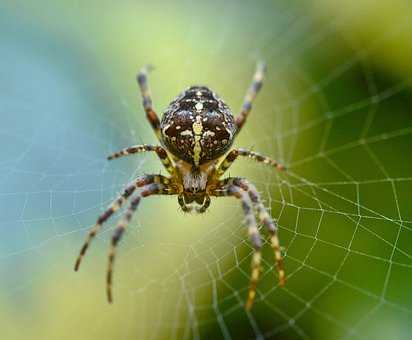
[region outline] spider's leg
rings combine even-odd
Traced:
[[[237,132],[238,134],[245,123],[250,112],[252,107],[253,102],[256,97],[262,86],[264,77],[266,70],[266,64],[262,62],[257,64],[255,73],[251,84],[247,91],[242,107],[241,111],[235,119],[235,123],[237,127]]]
[[[247,157],[261,163],[269,165],[276,168],[276,169],[281,171],[286,170],[285,166],[272,159],[268,157],[252,151],[240,148],[238,149],[234,149],[229,152],[220,164],[218,168],[216,173],[218,177],[222,176],[239,156]]]
[[[281,254],[280,244],[277,231],[277,227],[276,223],[270,216],[267,210],[263,204],[259,194],[255,186],[245,179],[241,178],[235,178],[231,179],[225,179],[228,180],[248,193],[251,200],[255,206],[257,210],[258,216],[260,221],[267,229],[270,235],[271,248],[273,248],[279,279],[279,285],[282,286],[285,284],[285,274],[283,266],[283,262]]]
[[[144,145],[137,145],[126,148],[114,153],[107,157],[108,160],[112,160],[132,154],[146,152],[155,152],[161,161],[163,165],[170,174],[173,174],[174,170],[173,164],[166,151],[163,147],[159,146],[143,144]]]
[[[256,288],[259,278],[261,267],[261,248],[262,244],[253,211],[252,203],[247,193],[239,187],[230,183],[227,185],[219,187],[212,192],[212,196],[232,196],[240,200],[241,200],[249,235],[254,251],[251,263],[251,275],[247,301],[245,307],[248,311],[253,305],[256,294]]]
[[[286,170],[286,167],[275,160],[271,158],[249,150],[241,148],[237,149],[239,157],[240,156],[247,157],[258,162],[274,167],[278,170],[282,171]]]
[[[158,175],[145,175],[137,178],[133,183],[126,187],[122,194],[111,204],[109,206],[105,212],[99,216],[95,225],[88,233],[86,240],[81,248],[74,267],[75,271],[78,270],[82,260],[93,239],[101,228],[104,222],[108,220],[126,201],[134,192],[138,187],[142,187],[148,184],[157,182],[168,181],[165,177]]]
[[[111,241],[111,246],[108,258],[108,264],[106,281],[107,287],[107,297],[109,302],[112,302],[112,286],[113,266],[115,258],[117,245],[131,220],[134,213],[138,207],[141,199],[153,195],[169,195],[176,194],[176,190],[165,183],[153,183],[147,185],[143,187],[139,195],[133,199],[128,209],[125,213],[122,219],[121,219],[113,233]]]
[[[160,122],[158,117],[152,106],[152,101],[150,91],[148,84],[148,73],[152,70],[152,66],[148,65],[141,69],[137,76],[137,81],[139,85],[143,101],[143,106],[146,113],[147,118],[159,140],[161,135],[160,128]]]
[[[237,158],[239,154],[238,151],[238,149],[234,149],[230,151],[219,165],[216,170],[216,177],[219,178],[224,174]]]

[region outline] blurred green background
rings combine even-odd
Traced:
[[[266,339],[409,339],[412,328],[412,165],[411,158],[412,136],[412,42],[412,5],[407,1],[255,1],[43,1],[3,1],[0,5],[0,229],[0,328],[3,339]],[[257,185],[274,217],[278,218],[288,280],[286,287],[279,289],[270,246],[265,243],[263,272],[255,306],[249,314],[243,308],[248,286],[251,249],[243,226],[240,205],[229,199],[214,200],[208,213],[200,216],[183,216],[174,197],[154,197],[144,201],[120,245],[114,276],[114,305],[108,305],[104,294],[108,241],[118,215],[108,223],[91,248],[79,273],[73,271],[74,261],[87,230],[124,185],[139,174],[164,171],[154,155],[141,155],[108,163],[104,158],[113,151],[138,143],[155,143],[154,135],[146,121],[135,81],[137,70],[148,62],[157,67],[150,77],[154,103],[159,114],[180,91],[191,84],[206,84],[220,94],[237,113],[258,59],[268,62],[268,76],[250,119],[235,144],[272,156],[290,167],[285,175],[245,160],[237,162],[229,174],[247,177]]]

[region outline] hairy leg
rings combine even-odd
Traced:
[[[248,311],[253,305],[256,294],[256,287],[259,279],[261,267],[261,248],[262,244],[253,211],[252,203],[247,193],[238,186],[228,183],[227,185],[223,185],[213,191],[212,195],[217,196],[231,196],[241,200],[249,235],[254,251],[251,263],[251,275],[247,301],[245,307]]]
[[[269,233],[270,237],[271,247],[273,248],[279,280],[279,285],[282,286],[284,285],[286,280],[285,275],[281,253],[279,238],[278,237],[277,226],[275,222],[271,217],[263,204],[259,194],[255,186],[245,179],[241,178],[234,178],[229,180],[235,185],[243,189],[249,196],[256,208],[260,222],[265,226]]]
[[[138,207],[141,199],[153,195],[169,195],[176,194],[176,191],[165,183],[153,183],[145,186],[143,188],[139,195],[133,199],[128,209],[125,213],[122,219],[121,219],[113,233],[111,241],[111,245],[108,258],[108,264],[106,282],[106,289],[108,301],[111,303],[113,301],[112,296],[112,286],[113,268],[116,252],[116,248],[123,234],[130,222],[134,213]]]
[[[258,162],[269,165],[277,169],[282,171],[287,169],[276,161],[268,157],[252,151],[241,148],[238,149],[234,149],[230,151],[220,164],[217,170],[217,176],[219,177],[223,175],[229,168],[237,158],[239,156],[247,157]]]
[[[254,101],[262,86],[264,77],[266,71],[266,67],[265,63],[261,62],[257,64],[255,73],[251,84],[245,96],[241,111],[239,115],[235,118],[235,122],[237,126],[237,132],[238,134],[245,123],[251,110],[253,102]]]
[[[160,130],[160,122],[158,117],[152,106],[152,101],[150,91],[148,84],[148,74],[154,67],[147,65],[141,69],[137,76],[137,81],[139,85],[143,101],[143,106],[146,113],[147,118],[159,140],[161,135]]]
[[[170,174],[173,174],[174,170],[173,164],[168,155],[166,151],[163,147],[152,145],[144,144],[142,145],[137,145],[126,148],[115,153],[107,157],[109,161],[115,159],[122,157],[132,154],[146,152],[155,152],[161,161],[163,165]]]
[[[137,178],[133,183],[126,187],[122,194],[112,203],[109,206],[105,212],[99,216],[94,227],[89,231],[86,240],[81,248],[75,264],[75,271],[78,270],[82,260],[85,255],[88,248],[89,248],[90,244],[104,223],[119,209],[120,209],[130,196],[134,193],[137,188],[145,186],[152,183],[168,183],[169,181],[167,178],[159,175],[145,175]]]

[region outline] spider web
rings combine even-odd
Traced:
[[[57,20],[52,15],[58,8],[48,8],[41,14],[31,13],[28,8],[3,12],[2,33],[0,77],[3,84],[0,136],[0,223],[2,235],[0,254],[1,292],[0,325],[11,338],[36,338],[68,335],[83,338],[131,338],[166,339],[211,338],[353,339],[366,337],[406,339],[411,328],[412,298],[410,291],[412,272],[412,207],[410,203],[412,184],[410,154],[412,126],[410,70],[400,61],[394,66],[385,50],[399,46],[394,43],[410,30],[408,10],[381,30],[361,32],[354,29],[359,8],[348,8],[344,14],[331,17],[320,10],[322,2],[310,9],[298,3],[290,5],[263,3],[257,7],[228,1],[223,4],[200,5],[191,1],[180,3],[167,15],[185,20],[175,22],[171,33],[147,29],[147,36],[137,34],[151,18],[168,19],[161,11],[163,4],[120,6],[114,13],[109,5],[102,5],[98,23],[88,24],[90,15],[73,8]],[[255,61],[262,58],[270,64],[267,79],[247,124],[235,144],[269,155],[289,166],[285,174],[241,159],[230,169],[231,176],[245,176],[257,186],[278,225],[288,280],[286,286],[279,289],[270,244],[264,243],[262,274],[253,311],[243,310],[249,282],[251,250],[244,227],[239,202],[229,199],[213,200],[210,210],[202,216],[186,216],[180,212],[175,198],[153,197],[143,202],[119,247],[114,279],[114,306],[106,305],[104,290],[108,242],[119,213],[108,223],[92,246],[79,273],[70,270],[87,229],[127,183],[140,174],[163,171],[154,156],[144,155],[108,163],[104,156],[123,147],[139,143],[154,143],[154,138],[139,103],[133,77],[137,67],[150,60],[158,67],[150,80],[156,108],[160,112],[180,90],[191,83],[207,83],[223,97],[236,112],[251,78]],[[112,41],[99,31],[106,22],[113,29],[120,20],[131,20],[144,10],[148,15],[142,24],[129,25]],[[170,45],[170,33],[180,36],[179,46]],[[109,41],[114,52],[100,53]],[[130,36],[136,36],[136,47],[129,47]],[[140,51],[139,46],[151,46],[152,51]],[[130,50],[130,56],[119,54]]]

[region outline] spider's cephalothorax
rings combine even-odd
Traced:
[[[192,86],[186,90],[171,103],[163,115],[160,126],[161,130],[162,140],[167,149],[176,157],[194,165],[196,167],[207,162],[218,158],[228,151],[233,141],[236,130],[233,116],[227,105],[213,92],[209,88],[202,86]]]
[[[277,226],[262,203],[260,196],[253,184],[241,177],[222,177],[238,156],[243,156],[274,167],[280,170],[284,170],[283,166],[272,159],[246,149],[230,149],[235,138],[243,126],[251,110],[252,104],[262,85],[266,65],[259,63],[251,85],[247,91],[241,111],[235,119],[228,107],[214,92],[204,86],[192,86],[179,95],[168,107],[160,121],[153,108],[147,80],[147,74],[151,67],[146,67],[139,73],[137,78],[143,98],[143,105],[148,119],[157,137],[162,145],[136,145],[122,150],[109,156],[108,160],[136,153],[150,151],[155,152],[170,176],[154,175],[144,175],[135,179],[98,219],[94,227],[90,230],[87,238],[81,249],[75,265],[76,271],[91,242],[105,221],[140,189],[131,202],[115,230],[111,240],[107,274],[107,299],[112,302],[112,272],[116,248],[134,213],[143,198],[153,195],[176,195],[183,211],[203,213],[208,209],[212,197],[230,196],[241,200],[249,236],[254,250],[250,286],[246,306],[247,310],[252,307],[256,293],[256,286],[260,275],[261,252],[262,244],[255,215],[269,232],[271,245],[274,251],[280,285],[284,284],[285,276],[277,231]],[[197,204],[194,208],[193,203]]]

